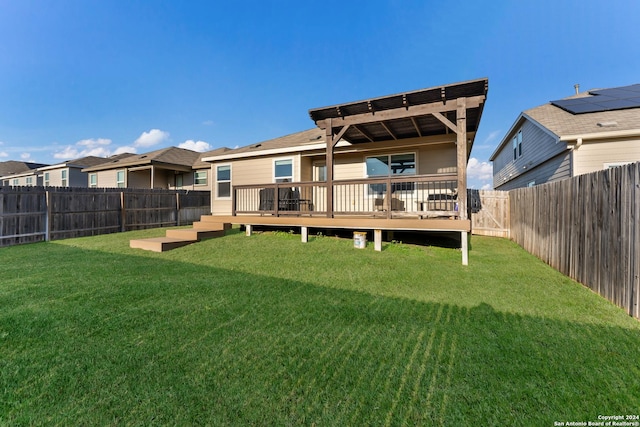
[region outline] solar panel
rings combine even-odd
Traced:
[[[552,101],[550,103],[573,114],[578,114],[636,108],[640,108],[640,84],[636,84],[628,86],[590,91],[590,96]]]

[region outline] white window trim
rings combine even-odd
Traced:
[[[201,169],[203,170],[198,170],[194,171],[193,180],[194,187],[202,187],[207,186],[209,181],[208,176],[208,171],[205,169]],[[205,175],[205,183],[197,183],[197,174],[199,173],[204,173]]]
[[[97,173],[90,173],[89,176],[89,187],[92,188],[97,188],[98,184],[98,177]],[[95,176],[95,183],[94,185],[91,181],[92,176]]]
[[[215,198],[219,200],[232,200],[233,185],[232,187],[233,175],[233,167],[231,163],[226,163],[224,164],[217,164],[213,166],[215,173]],[[224,180],[222,181],[218,181],[218,168],[221,167],[225,167],[225,166],[229,167],[230,178],[228,181]],[[219,191],[219,182],[229,182],[230,186],[230,195],[221,197],[218,193]]]
[[[289,182],[295,182],[295,158],[293,157],[284,157],[282,158],[274,158],[272,164],[272,182],[275,183],[277,182],[276,177],[276,162],[289,160],[290,162],[291,160],[291,172],[292,174]]]
[[[387,156],[390,163],[392,156],[397,156],[411,154],[414,156],[415,166],[416,172],[413,176],[417,175],[418,167],[418,157],[417,152],[394,152],[392,153],[386,153],[367,155],[363,157],[363,165],[364,171],[363,175],[367,178],[379,178],[399,176],[400,177],[405,176],[412,176],[410,175],[393,175],[390,170],[389,175],[385,176],[379,175],[373,176],[369,176],[367,172],[367,166],[366,159],[372,157]],[[366,185],[366,191],[368,198],[378,197],[377,193],[369,193],[369,185]],[[417,191],[415,188],[413,192],[414,197],[417,196]],[[404,194],[411,194],[408,191]]]
[[[522,129],[519,129],[514,135],[512,139],[512,160],[515,161],[520,158],[522,157],[522,151],[523,153],[522,146],[523,138]]]
[[[69,176],[68,169],[62,169],[61,172],[61,186],[64,187],[68,187],[69,185]]]
[[[45,172],[43,176],[43,186],[49,186],[50,184],[50,174],[49,172]]]
[[[116,187],[119,188],[126,188],[126,177],[127,179],[126,169],[118,169],[120,170],[116,170]],[[119,186],[120,182],[119,180],[118,182],[118,173],[122,171],[123,175],[122,187]]]

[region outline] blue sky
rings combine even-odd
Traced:
[[[315,127],[308,115],[308,109],[484,77],[489,78],[489,94],[470,160],[469,187],[479,188],[492,184],[489,157],[521,111],[572,94],[577,82],[583,90],[640,83],[640,2],[633,0],[444,1],[383,0],[355,1],[270,1],[18,0],[0,0],[0,160],[25,160],[51,164],[86,155],[110,155],[125,151],[141,153],[173,145],[200,150],[241,146]]]

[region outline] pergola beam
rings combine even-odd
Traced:
[[[336,118],[333,119],[333,126],[337,127],[340,126],[365,124],[375,122],[379,122],[428,115],[438,112],[441,113],[451,111],[456,111],[456,106],[453,101],[445,101],[426,104],[403,107],[393,109],[363,113]],[[485,95],[478,95],[467,98],[466,108],[476,108],[481,106],[485,100]],[[316,122],[317,126],[322,129],[326,129],[329,119],[324,119]]]
[[[382,121],[380,123],[387,132],[394,140],[398,140],[398,138],[390,128]]]
[[[457,126],[442,114],[443,113],[437,112],[432,113],[432,115],[446,126],[455,133],[457,133]]]
[[[420,128],[417,123],[415,117],[411,117],[411,120],[419,136],[419,137],[423,137],[423,135],[420,129]]]
[[[359,126],[357,125],[353,125],[354,128],[366,138],[371,142],[374,142],[374,138],[372,136]]]

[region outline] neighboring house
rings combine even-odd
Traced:
[[[88,174],[82,170],[85,168],[110,162],[119,157],[117,156],[108,158],[92,156],[88,156],[44,167],[38,168],[38,173],[40,181],[40,185],[59,187],[88,187]]]
[[[493,180],[495,189],[506,190],[550,182],[620,165],[640,161],[640,83],[635,85],[590,91],[559,100],[522,112],[490,158],[493,163]]]
[[[0,184],[8,186],[31,186],[42,185],[42,180],[38,173],[38,168],[48,166],[45,164],[16,161],[5,161],[0,163]]]
[[[211,164],[202,160],[204,158],[217,155],[229,151],[229,149],[225,147],[201,153],[198,158],[194,163],[192,167],[193,171],[193,185],[192,189],[210,191],[212,179]]]
[[[186,149],[174,147],[169,147],[147,153],[131,155],[99,165],[86,168],[82,171],[87,173],[90,187],[152,188],[163,189],[198,189],[203,187],[202,181],[196,184],[196,177],[193,167],[201,156],[201,153]]]

